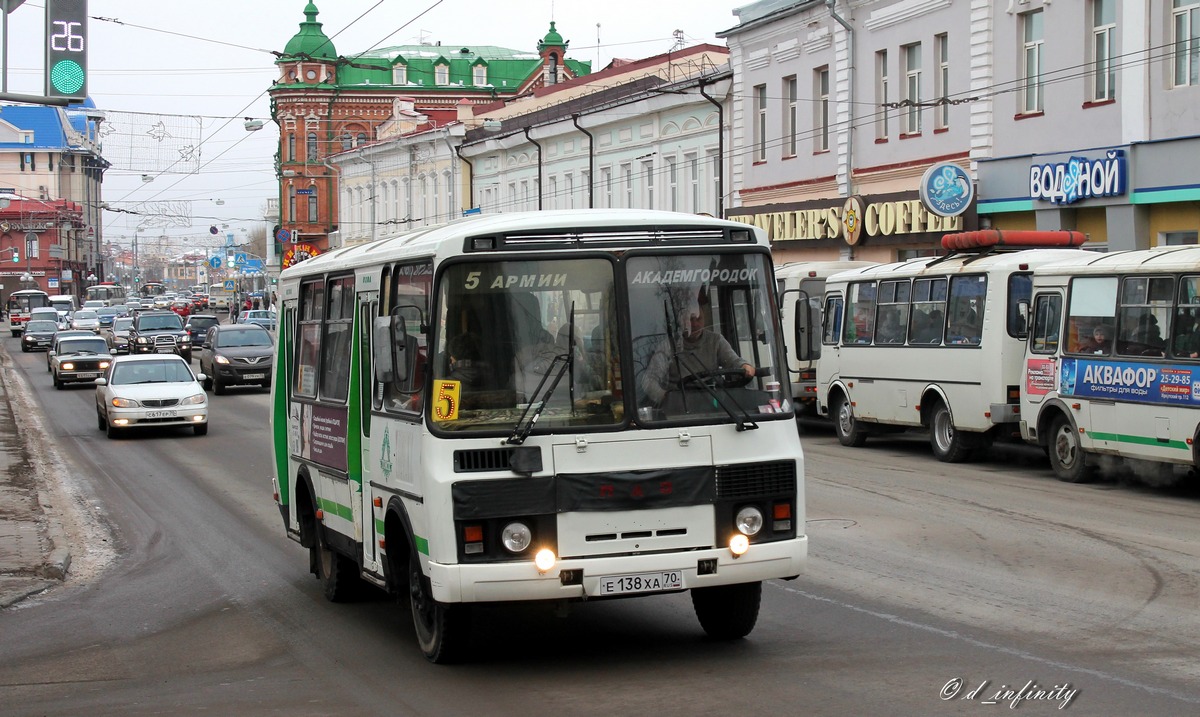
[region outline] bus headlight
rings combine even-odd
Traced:
[[[540,573],[545,573],[554,567],[556,561],[556,557],[553,551],[549,549],[542,549],[537,552],[534,560],[535,566]]]
[[[737,512],[735,520],[735,524],[738,530],[745,536],[753,536],[759,533],[763,526],[764,520],[762,512],[756,506],[746,506]]]
[[[739,533],[731,537],[729,548],[734,558],[739,557],[747,552],[749,545],[749,539],[744,535]]]
[[[529,528],[525,524],[518,522],[514,522],[505,526],[502,532],[502,543],[509,552],[516,554],[523,552],[529,547],[532,539],[532,534]]]

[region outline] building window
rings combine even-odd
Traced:
[[[905,81],[904,98],[908,105],[904,110],[903,121],[903,133],[908,134],[919,134],[922,130],[920,108],[919,104],[921,96],[921,44],[917,43],[903,47],[904,69]]]
[[[668,184],[667,189],[668,192],[666,209],[670,211],[679,211],[678,192],[678,172],[677,161],[675,157],[666,157],[667,173]]]
[[[766,161],[766,114],[767,98],[765,85],[754,86],[754,100],[756,112],[753,127],[754,162]]]
[[[608,208],[613,207],[613,186],[612,171],[610,167],[603,167],[601,170],[602,206]]]
[[[949,72],[948,34],[940,34],[935,36],[934,40],[937,69],[935,77],[935,97],[943,102],[936,107],[935,116],[935,129],[943,129],[949,126]]]
[[[306,160],[310,162],[318,160],[317,135],[315,132],[309,132],[307,136],[306,149]]]
[[[482,65],[478,65],[473,68],[473,85],[478,86],[483,86],[487,84],[487,67]]]
[[[1115,98],[1115,71],[1112,64],[1113,54],[1113,43],[1115,27],[1115,10],[1116,0],[1093,0],[1093,8],[1092,47],[1094,68],[1092,101],[1111,100]]]
[[[888,105],[890,101],[888,65],[888,54],[886,50],[882,50],[875,53],[876,79],[876,104],[879,108],[876,118],[876,138],[884,140],[888,138],[891,111]]]
[[[784,157],[794,157],[797,153],[797,79],[794,75],[783,79],[784,93],[786,100],[783,120],[784,134]]]
[[[351,134],[348,132],[343,132],[341,139],[342,150],[350,150],[353,146],[353,140]]]
[[[1172,22],[1173,26],[1174,60],[1174,86],[1186,86],[1200,84],[1200,3],[1196,0],[1173,0]]]
[[[398,85],[403,85],[407,84],[407,68],[403,65],[395,65],[392,70],[393,74],[393,84]]]
[[[566,201],[565,208],[570,209],[574,208],[575,204],[574,199],[574,182],[573,175],[567,172],[564,176],[564,190]]]
[[[368,140],[368,134],[361,132],[358,133],[356,138],[357,140],[356,146],[361,146],[365,144]]]
[[[645,209],[655,209],[655,182],[653,160],[646,160],[641,163],[642,173],[645,178],[646,200]]]
[[[700,186],[700,171],[698,154],[689,154],[685,156],[685,162],[687,166],[688,178],[688,201],[685,211],[693,212],[699,212],[701,207]]]
[[[313,223],[318,222],[318,190],[314,187],[310,189],[310,193],[307,200],[308,210],[308,222]]]
[[[1022,112],[1027,113],[1043,112],[1042,55],[1044,41],[1043,14],[1040,9],[1021,16],[1023,25],[1023,57],[1022,78],[1024,85]]]
[[[557,193],[557,177],[551,176],[548,181],[549,209],[558,209],[559,205]]]
[[[296,222],[298,220],[296,203],[296,194],[294,188],[289,188],[288,193],[288,217],[292,222]]]
[[[449,65],[438,65],[434,67],[435,77],[435,84],[441,86],[449,84]]]
[[[722,199],[721,192],[721,173],[722,169],[721,158],[716,150],[709,150],[707,153],[711,170],[712,179],[711,179],[713,190],[711,196],[713,202],[711,205],[706,198],[705,202],[705,206],[703,211],[708,212],[713,208],[720,205]]]
[[[633,200],[632,167],[629,163],[621,164],[621,170],[622,188],[624,196],[624,202],[623,207],[630,208],[634,207]]]
[[[289,134],[287,141],[287,161],[295,161],[296,147],[295,134]]]
[[[817,100],[814,109],[814,131],[815,151],[821,152],[829,150],[829,71],[827,66],[815,70],[814,77],[814,95]]]
[[[1165,232],[1162,234],[1163,240],[1160,244],[1169,246],[1176,245],[1196,245],[1198,233],[1195,231],[1178,231],[1174,232]]]

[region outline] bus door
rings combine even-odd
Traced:
[[[793,387],[793,397],[799,401],[812,401],[815,397],[815,361],[820,357],[822,336],[820,331],[821,303],[825,280],[815,279],[803,279],[798,288],[787,289],[780,293],[779,303],[786,345],[790,348],[788,359],[788,371]]]
[[[361,513],[364,523],[363,529],[364,555],[365,566],[375,572],[381,573],[378,539],[376,531],[377,517],[384,515],[382,510],[377,511],[374,502],[376,492],[372,482],[379,468],[371,463],[370,456],[379,454],[373,451],[371,446],[372,426],[373,365],[372,338],[374,320],[378,313],[378,293],[359,295],[358,335],[358,399],[350,399],[351,410],[358,410],[361,483]],[[381,507],[386,504],[386,497],[382,496]]]
[[[1033,298],[1032,313],[1032,329],[1029,333],[1029,346],[1023,380],[1024,394],[1032,406],[1040,405],[1047,394],[1058,390],[1059,380],[1059,348],[1062,325],[1062,294],[1058,292],[1037,293]],[[1024,416],[1025,420],[1034,420],[1034,415]]]

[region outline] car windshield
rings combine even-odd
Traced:
[[[57,329],[57,323],[52,321],[40,320],[37,320],[28,322],[26,331],[33,332],[55,332]]]
[[[120,317],[115,319],[112,327],[114,332],[127,330],[132,326],[134,319],[131,317]]]
[[[261,346],[271,346],[272,342],[269,334],[264,330],[226,330],[218,333],[216,345],[219,348]]]
[[[167,315],[164,314],[160,315],[143,315],[139,327],[140,330],[172,329],[177,330],[182,329],[182,323],[180,319],[177,315],[173,314]]]
[[[153,383],[180,382],[191,382],[195,380],[188,366],[181,360],[159,360],[154,361],[136,361],[117,364],[113,369],[111,385],[131,385]]]
[[[80,310],[75,312],[73,316],[75,320],[96,320],[98,316],[97,312],[88,310]]]
[[[97,353],[108,353],[108,348],[107,343],[102,339],[96,339],[80,338],[76,339],[64,340],[59,343],[58,350],[58,355],[73,354],[86,352]]]

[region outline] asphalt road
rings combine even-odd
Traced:
[[[810,559],[806,577],[767,584],[758,628],[748,639],[730,644],[705,640],[685,594],[583,604],[561,617],[545,606],[491,607],[476,611],[473,662],[457,667],[432,666],[421,659],[406,610],[376,594],[345,606],[325,602],[300,547],[287,539],[270,494],[267,395],[247,388],[212,400],[212,427],[204,438],[170,430],[112,442],[96,429],[90,387],[54,391],[40,355],[15,352],[46,414],[45,424],[73,468],[64,478],[78,498],[77,558],[66,586],[0,613],[0,713],[7,715],[454,715],[965,714],[1019,708],[1023,714],[1174,715],[1200,713],[1200,577],[1200,494],[1194,487],[1148,488],[1112,480],[1084,487],[1057,483],[1037,450],[1002,446],[986,462],[954,466],[937,463],[919,438],[901,436],[846,450],[826,431],[805,431]]]

